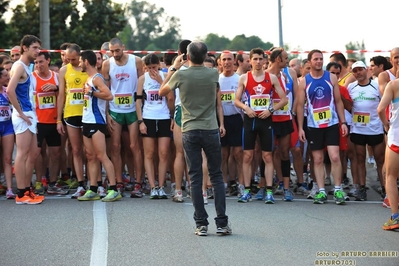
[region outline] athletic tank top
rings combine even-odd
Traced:
[[[397,146],[399,146],[399,134],[396,132],[399,132],[399,112],[398,114],[399,108],[399,97],[394,99],[393,99],[391,103],[391,108],[390,127],[387,134],[388,140],[388,146],[390,146],[393,144]]]
[[[111,92],[113,96],[113,100],[109,102],[109,107],[111,111],[118,113],[130,113],[135,111],[134,93],[137,91],[137,82],[138,80],[136,64],[136,58],[134,55],[128,54],[128,60],[126,64],[122,66],[117,65],[113,57],[110,58],[110,68],[109,72],[110,80]]]
[[[324,70],[323,76],[319,78],[315,79],[308,73],[305,78],[306,82],[305,91],[308,104],[308,115],[307,117],[308,127],[319,128],[325,128],[339,123],[338,118],[335,106],[334,97],[334,89],[330,79],[330,73]]]
[[[167,105],[167,97],[165,96],[163,97],[159,95],[160,84],[155,80],[151,78],[147,71],[144,75],[144,79],[143,90],[147,96],[144,102],[143,110],[142,114],[143,118],[148,119],[160,120],[163,119],[170,119],[170,114],[169,109]],[[164,79],[163,71],[159,71],[160,76]]]
[[[366,135],[376,135],[383,134],[383,125],[376,111],[378,107],[381,97],[378,87],[378,84],[374,81],[370,81],[370,83],[364,86],[360,85],[355,81],[348,86],[348,91],[351,98],[353,100],[352,117],[351,133]]]
[[[245,104],[252,108],[256,114],[259,114],[266,110],[270,107],[270,103],[272,91],[272,83],[268,72],[264,72],[264,79],[260,82],[255,81],[251,70],[247,74],[247,82],[245,90],[246,97],[245,100]]]
[[[50,71],[51,75],[48,79],[44,79],[39,76],[36,72],[33,72],[33,76],[35,79],[36,86],[35,87],[35,106],[37,117],[39,123],[50,124],[55,124],[57,117],[57,112],[56,103],[57,99],[56,95],[54,91],[50,91],[44,92],[42,89],[43,86],[48,83],[58,85],[58,81],[54,72]]]
[[[67,68],[65,76],[66,87],[65,89],[66,97],[64,111],[64,118],[76,116],[82,116],[84,99],[83,90],[84,85],[88,77],[87,73],[81,71],[75,70],[71,64],[67,64]]]
[[[275,122],[282,122],[292,120],[291,111],[293,99],[293,80],[288,71],[287,70],[288,74],[284,71],[280,72],[280,77],[278,78],[281,86],[285,93],[288,99],[288,103],[283,107],[279,109],[274,108],[275,110],[272,117],[272,121]],[[280,98],[275,90],[274,86],[273,88],[272,95],[273,106],[275,106],[280,102]]]
[[[352,72],[348,72],[347,74],[338,81],[338,85],[344,86],[346,79],[350,77],[351,73]]]
[[[2,87],[2,93],[0,93],[0,123],[3,122],[10,121],[11,119],[11,109],[8,96],[6,92],[6,88],[4,87]]]
[[[234,104],[235,98],[235,94],[237,90],[238,87],[239,75],[235,73],[231,76],[227,77],[226,78],[223,73],[219,74],[219,83],[221,94],[221,99],[223,111],[224,116],[229,116],[239,114],[239,112]]]
[[[83,123],[92,124],[106,124],[106,113],[105,113],[107,101],[96,97],[85,94],[84,97],[84,104],[82,117],[82,121]],[[97,73],[91,78],[87,79],[87,84],[92,88],[93,92],[98,91],[98,89],[93,85],[93,81],[95,78],[99,78],[103,79],[103,76],[101,74]]]
[[[30,88],[31,78],[32,73],[28,66],[27,66],[21,61],[19,60],[14,63],[16,64],[22,64],[24,67],[25,71],[27,75],[27,79],[25,81],[19,82],[18,83],[15,91],[16,93],[17,99],[23,112],[33,111],[32,104],[31,100],[33,95]]]

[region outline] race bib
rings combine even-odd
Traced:
[[[353,122],[355,126],[364,127],[368,126],[368,125],[370,121],[370,113],[366,112],[354,112],[353,117]]]
[[[332,117],[331,111],[330,107],[325,107],[323,108],[313,109],[313,116],[315,123],[319,125],[322,124],[327,124],[331,121]]]
[[[233,103],[235,99],[235,92],[234,90],[231,90],[227,91],[221,91],[221,101],[224,103]]]
[[[251,95],[250,98],[250,102],[251,108],[255,111],[263,111],[268,110],[268,109],[270,105],[270,95],[266,94],[261,94],[263,95]]]
[[[37,93],[38,100],[39,104],[39,109],[50,109],[55,108],[56,104],[56,96],[54,92],[46,92],[42,93]]]
[[[84,95],[84,101],[83,105],[85,110],[88,110],[90,107],[90,96],[88,95]]]
[[[159,96],[159,91],[157,90],[149,90],[147,93],[147,102],[150,104],[162,104],[163,97]]]
[[[83,89],[70,89],[70,91],[69,91],[71,96],[70,99],[70,105],[82,105],[84,100]]]
[[[276,115],[290,115],[289,104],[290,104],[288,100],[288,103],[286,105],[279,109],[276,109],[275,106],[282,100],[280,99],[273,99],[273,105],[274,111],[273,116]]]
[[[11,112],[11,110],[9,106],[0,106],[0,122],[2,122],[10,120]]]
[[[115,94],[114,99],[114,103],[117,108],[122,109],[130,109],[133,107],[133,103],[132,98],[133,100],[132,93],[118,93],[120,94]]]

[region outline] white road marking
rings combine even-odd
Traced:
[[[90,265],[93,266],[107,266],[108,238],[108,228],[106,208],[106,204],[101,201],[95,201],[93,204],[93,221],[94,219],[93,233],[92,248],[91,252]]]

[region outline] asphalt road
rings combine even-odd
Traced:
[[[330,195],[328,204],[316,206],[302,196],[296,196],[294,202],[284,202],[278,197],[275,205],[267,205],[257,200],[247,203],[238,203],[235,197],[227,197],[227,211],[234,234],[228,236],[217,236],[213,219],[215,215],[213,199],[206,208],[210,216],[209,234],[205,238],[194,235],[193,207],[189,198],[183,203],[175,203],[170,200],[150,200],[148,196],[141,199],[124,198],[120,201],[111,203],[95,202],[79,202],[68,197],[48,196],[42,204],[33,206],[17,205],[11,200],[0,199],[1,217],[0,265],[41,265],[45,266],[72,265],[116,266],[121,265],[326,265],[370,265],[395,266],[399,265],[399,240],[397,232],[383,231],[381,227],[390,215],[390,210],[381,207],[379,196],[374,189],[376,182],[375,170],[371,168],[368,175],[368,202],[350,202],[343,206],[335,205]]]

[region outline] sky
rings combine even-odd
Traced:
[[[353,42],[364,42],[367,50],[389,50],[399,45],[397,34],[399,25],[398,20],[399,0],[362,1],[358,0],[282,0],[283,36],[284,44],[289,46],[290,50],[299,50],[303,51],[315,49],[326,51],[344,51],[346,43]],[[277,47],[279,43],[278,10],[278,0],[246,0],[242,1],[210,0],[191,1],[185,0],[146,0],[148,2],[164,8],[167,15],[180,18],[182,39],[194,40],[200,38],[204,39],[207,34],[212,33],[232,39],[237,35],[243,34],[247,36],[256,35],[265,42],[271,42]],[[130,0],[113,0],[118,3],[130,3]],[[12,0],[10,7],[14,6],[22,0]],[[376,54],[367,54],[367,58]],[[145,49],[139,47],[135,50]]]
[[[391,0],[371,1],[353,0],[281,0],[282,4],[283,34],[283,42],[293,50],[307,50],[318,49],[326,51],[346,50],[344,45],[350,42],[364,42],[367,50],[389,50],[399,45],[398,34],[398,24],[399,0]],[[246,0],[242,1],[210,0],[195,1],[179,0],[147,0],[147,2],[155,4],[159,7],[163,7],[168,15],[180,18],[182,37],[193,40],[199,37],[203,38],[209,33],[213,33],[233,39],[237,35],[243,34],[247,36],[256,35],[265,42],[271,42],[277,47],[279,43],[278,10],[278,0]],[[125,3],[131,1],[117,0],[114,2]]]

